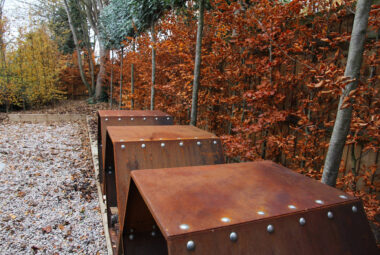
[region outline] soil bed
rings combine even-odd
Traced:
[[[5,120],[0,126],[0,161],[4,166],[0,173],[0,250],[2,254],[106,254],[106,245],[99,207],[95,180],[92,165],[85,122],[79,122],[48,124],[9,123]]]

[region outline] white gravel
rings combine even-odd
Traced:
[[[87,149],[88,145],[85,139],[86,132],[83,124],[77,123],[53,124],[17,124],[1,123],[0,128],[0,160],[5,166],[0,173],[0,254],[106,254],[106,246],[97,195],[95,181],[92,170],[91,159]]]

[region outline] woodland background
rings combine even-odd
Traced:
[[[223,138],[227,158],[229,162],[269,159],[315,179],[321,179],[323,165],[336,115],[341,90],[349,81],[343,77],[354,16],[355,1],[348,0],[338,1],[326,0],[278,2],[263,0],[248,5],[246,1],[213,0],[208,2],[205,9],[198,114],[198,127],[215,133]],[[5,16],[1,16],[1,37],[0,106],[3,111],[33,108],[71,98],[90,97],[89,102],[93,102],[96,79],[101,67],[100,62],[104,61],[104,73],[102,77],[102,99],[110,103],[110,108],[120,105],[122,109],[150,109],[152,76],[152,46],[156,51],[155,94],[155,107],[174,116],[176,124],[189,124],[190,118],[198,7],[196,1],[187,1],[186,8],[166,10],[155,24],[155,37],[151,30],[124,37],[118,46],[107,46],[105,58],[96,57],[96,42],[85,12],[85,1],[67,0],[80,45],[79,58],[62,0],[40,1],[31,7],[31,13],[42,18],[32,21],[29,27],[20,29],[17,39],[10,41],[5,40],[9,25]],[[347,101],[343,107],[353,106],[354,111],[350,130],[336,187],[363,199],[368,217],[375,224],[380,225],[380,171],[379,162],[380,126],[379,59],[380,5],[374,3],[371,10],[360,81],[358,87],[350,94],[353,104]],[[83,83],[78,66],[79,60],[83,66],[87,87]]]

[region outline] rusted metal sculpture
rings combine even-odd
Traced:
[[[104,189],[106,194],[108,219],[111,238],[116,251],[120,242],[120,233],[123,233],[124,220],[126,216],[126,206],[129,188],[131,171],[145,169],[166,168],[184,166],[195,166],[225,163],[223,155],[221,142],[219,138],[212,134],[192,126],[126,126],[122,127],[114,126],[107,127],[107,132],[104,179]]]
[[[283,254],[287,255],[324,254],[379,254],[360,199],[348,195],[341,191],[294,172],[286,168],[269,161],[164,169],[135,171],[131,172],[132,180],[129,189],[122,236],[118,254],[168,254],[172,255],[193,254],[215,255],[226,254]]]
[[[173,125],[173,117],[161,111],[157,110],[149,111],[151,110],[98,110],[98,146],[99,168],[100,177],[103,176],[104,162],[105,153],[106,131],[107,126],[121,126],[162,125]],[[102,177],[99,182],[103,183]]]

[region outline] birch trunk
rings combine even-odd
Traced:
[[[72,20],[68,5],[67,0],[64,0],[64,7],[68,17],[68,20],[71,32],[72,32],[74,42],[77,53],[78,63],[80,74],[82,81],[88,90],[89,96],[90,97],[92,97],[93,92],[89,84],[86,79],[83,68],[81,56],[81,51],[80,49],[76,31],[74,26]]]
[[[122,93],[123,77],[123,55],[124,51],[123,50],[123,46],[121,49],[120,69],[120,93],[119,106],[119,110],[121,109],[122,103]]]
[[[197,36],[196,47],[195,58],[194,77],[193,86],[192,99],[192,103],[191,116],[190,125],[196,126],[197,122],[198,100],[198,93],[200,84],[200,78],[201,58],[202,38],[203,32],[204,18],[204,14],[205,0],[199,0],[199,12],[197,30]]]
[[[134,65],[132,62],[131,67],[131,110],[135,109],[134,108],[134,97],[133,99],[134,93]],[[133,41],[133,52],[135,52],[135,38]]]
[[[109,99],[110,109],[112,109],[113,97],[113,69],[114,61],[113,54],[113,50],[111,50],[111,68],[110,85],[110,92]]]
[[[324,169],[322,177],[322,182],[331,186],[335,186],[343,151],[350,128],[350,124],[352,115],[352,106],[342,109],[343,100],[348,96],[350,92],[356,88],[360,73],[363,55],[365,38],[366,38],[366,31],[368,23],[368,19],[371,6],[372,0],[358,0],[356,10],[350,44],[346,68],[345,72],[345,76],[355,80],[354,81],[346,85],[340,98],[337,114],[324,166]]]
[[[151,101],[150,110],[154,110],[155,89],[155,81],[156,63],[156,58],[155,41],[156,43],[155,36],[155,28],[153,22],[151,27],[152,47],[152,73],[151,77],[152,81],[151,90]]]
[[[95,97],[97,101],[100,101],[101,100],[102,92],[102,86],[105,82],[104,83],[105,80],[106,68],[105,68],[108,51],[105,48],[101,40],[100,39],[98,40],[99,44],[99,53],[100,57],[99,66],[99,72],[98,72],[96,84],[95,89]]]

